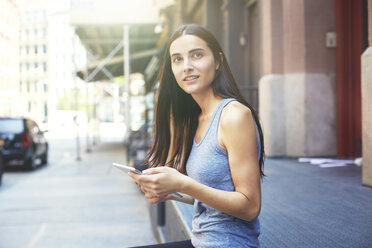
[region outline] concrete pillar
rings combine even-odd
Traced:
[[[362,77],[361,83],[362,95],[362,153],[363,155],[362,182],[365,185],[372,186],[372,0],[368,0],[368,34],[369,46],[363,54],[361,59],[362,61],[361,65]]]
[[[285,125],[286,115],[285,110],[283,63],[283,37],[282,14],[282,0],[273,1],[269,0],[265,0],[261,2],[261,28],[261,55],[262,53],[261,64],[262,72],[264,76],[260,79],[259,86],[259,110],[264,136],[266,154],[270,156],[282,156],[286,155],[286,130]]]
[[[262,1],[263,45],[263,61],[262,66],[264,75],[261,79],[259,84],[260,104],[260,114],[262,119],[265,139],[266,150],[267,156],[323,156],[336,154],[335,85],[335,49],[325,47],[325,33],[335,30],[334,15],[334,1],[310,0],[300,0],[296,1],[286,0],[279,1],[275,0]]]

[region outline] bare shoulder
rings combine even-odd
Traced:
[[[237,101],[233,101],[228,104],[227,104],[222,113],[220,122],[221,126],[224,130],[226,128],[230,129],[232,127],[237,127],[241,125],[247,125],[252,122],[253,122],[252,112],[251,111],[248,107]]]
[[[237,101],[232,101],[223,109],[219,125],[220,127],[220,132],[218,132],[218,137],[219,143],[224,150],[228,151],[230,147],[242,146],[246,145],[245,142],[250,140],[255,141],[255,132],[254,123],[252,115],[252,111],[245,105]]]

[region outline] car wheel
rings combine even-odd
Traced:
[[[31,157],[30,155],[30,157],[24,160],[24,167],[29,170],[31,170],[35,168],[35,160],[32,155]]]

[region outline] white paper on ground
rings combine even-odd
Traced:
[[[319,167],[324,168],[337,167],[346,166],[350,164],[354,164],[354,160],[337,159],[321,158],[298,158],[298,161],[301,162],[305,162],[309,163],[313,165],[319,165]]]

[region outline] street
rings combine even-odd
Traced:
[[[150,222],[147,207],[147,203],[137,186],[125,175],[111,166],[111,162],[125,162],[125,148],[120,139],[107,139],[92,148],[92,153],[85,153],[85,138],[81,138],[81,161],[76,161],[76,141],[73,137],[61,138],[53,138],[53,134],[49,134],[49,163],[32,171],[28,171],[18,168],[9,168],[4,172],[3,184],[0,188],[0,248],[65,247],[124,247],[156,243],[150,228]]]

